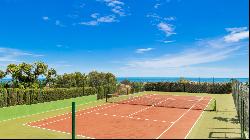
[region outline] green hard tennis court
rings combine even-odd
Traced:
[[[71,138],[70,130],[62,131],[60,126],[64,126],[68,128],[71,128],[70,118],[65,120],[65,123],[60,122],[54,124],[52,127],[57,127],[57,129],[44,129],[47,127],[36,128],[38,127],[30,127],[41,125],[39,120],[45,121],[49,118],[59,117],[63,114],[67,114],[70,115],[71,109],[71,103],[72,101],[76,102],[77,110],[76,114],[86,112],[86,111],[95,109],[96,107],[111,106],[111,104],[104,101],[106,100],[100,100],[96,101],[96,97],[94,95],[90,96],[58,101],[47,103],[31,105],[26,105],[7,108],[2,108],[1,111],[2,112],[0,126],[0,137],[3,138]],[[203,94],[195,94],[195,96],[214,98],[217,102],[217,111],[205,111],[197,115],[196,121],[189,128],[184,138],[240,138],[240,128],[239,124],[229,121],[236,118],[236,114],[231,94]],[[122,113],[129,114],[129,110],[134,109],[133,111],[140,110],[147,107],[141,106],[123,104],[125,105],[117,105],[121,107],[114,109],[110,108],[107,110],[101,110],[105,112],[96,112],[88,117],[84,117],[79,120],[76,116],[76,130],[77,138],[102,138],[108,135],[103,135],[105,130],[113,135],[109,135],[110,136],[105,138],[122,138],[118,135],[114,135],[117,131],[120,135],[126,136],[126,131],[122,131],[122,129],[110,129],[112,125],[113,127],[117,121],[121,124],[135,124],[130,120],[122,122],[123,119],[114,120],[114,116],[101,116],[95,113],[111,114],[117,116],[122,116]],[[168,96],[177,95],[194,97],[194,94],[173,92],[169,93],[163,92],[142,92],[133,96],[149,96],[147,95]],[[183,112],[178,115],[173,115],[166,113],[156,117],[164,118],[173,117],[180,117]],[[177,127],[174,132],[184,132],[183,127]],[[146,124],[144,121],[140,123],[135,123],[136,127],[141,127]],[[78,131],[80,125],[89,127],[81,128],[86,132],[80,133]],[[169,112],[170,108],[162,108],[159,112]],[[103,123],[103,129],[97,129],[98,123]],[[164,124],[161,130],[166,130],[163,128],[167,128],[170,126]],[[135,126],[131,125],[127,126],[133,128],[129,129],[132,131]],[[141,114],[138,118],[142,118],[146,115]],[[93,135],[91,129],[96,129]],[[153,136],[145,138],[158,138]],[[145,133],[149,133],[145,127]],[[115,110],[119,110],[121,112],[115,112]],[[139,133],[134,133],[135,137]],[[32,122],[36,122],[37,124],[31,123]],[[164,138],[171,138],[169,137],[161,137]],[[176,112],[176,108],[174,112]],[[140,115],[140,113],[136,114]],[[164,131],[159,134],[158,136]]]

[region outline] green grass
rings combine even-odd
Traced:
[[[0,116],[0,121],[10,119],[19,117],[24,116],[30,115],[43,112],[54,110],[64,108],[70,108],[71,106],[72,101],[75,101],[77,105],[83,104],[87,104],[85,103],[96,101],[96,95],[89,95],[91,96],[87,96],[75,98],[49,102],[36,104],[28,105],[22,105],[0,108],[1,115]]]
[[[28,126],[23,126],[23,124],[29,122],[65,113],[71,111],[71,102],[75,101],[77,106],[77,110],[87,108],[98,105],[105,104],[105,100],[100,100],[96,101],[96,95],[89,96],[79,97],[78,98],[56,101],[45,103],[30,105],[23,105],[0,109],[0,138],[17,138],[21,139],[30,138],[41,138],[45,139],[50,138],[71,138],[71,135],[57,132],[54,132],[37,128],[33,128]],[[208,94],[202,93],[164,92],[145,92],[134,95],[134,96],[145,94],[161,94],[174,95],[197,96],[209,96],[216,99],[217,103],[217,111],[204,111],[202,116],[193,128],[191,132],[188,136],[188,138],[226,138],[240,138],[239,130],[240,132],[239,124],[233,122],[235,119],[236,113],[233,102],[231,94]],[[25,115],[27,117],[21,117]],[[9,120],[6,119],[13,119]]]

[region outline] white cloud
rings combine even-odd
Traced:
[[[233,28],[226,28],[225,30],[232,33],[237,33],[247,30],[247,27],[235,27]]]
[[[151,18],[151,21],[152,25],[157,27],[157,28],[165,33],[166,37],[168,37],[172,35],[176,34],[174,30],[175,30],[175,29],[174,25],[169,23],[170,22],[174,21],[177,19],[173,16],[166,17],[162,17],[155,13],[149,13],[151,14],[147,14],[146,17]],[[167,42],[164,43],[171,43],[167,41]]]
[[[223,51],[219,51],[215,52],[214,49],[212,52],[210,49],[204,50],[200,50],[195,52],[191,51],[187,52],[183,52],[179,54],[164,56],[157,58],[141,61],[134,61],[129,64],[131,66],[149,68],[165,68],[178,67],[189,66],[199,64],[214,62],[221,60],[222,60],[228,57],[230,53],[240,48],[231,48],[233,49],[228,49]]]
[[[86,3],[81,3],[79,6],[79,8],[84,8],[85,4]]]
[[[95,13],[94,15],[92,14],[93,17],[96,17],[96,19],[91,21],[85,22],[80,22],[79,24],[83,25],[94,26],[99,25],[101,23],[108,23],[117,22],[119,21],[115,19],[117,18],[113,15],[104,16],[97,18],[97,16]]]
[[[123,9],[119,6],[115,6],[111,11],[116,14],[120,15],[121,16],[125,16],[125,12],[123,12]]]
[[[172,21],[176,20],[176,17],[170,16],[171,17],[168,17],[162,18],[166,21]]]
[[[108,15],[110,16],[104,16],[97,19],[97,22],[106,22],[104,23],[116,22],[115,18],[117,18],[113,15]]]
[[[60,44],[57,44],[56,47],[61,48],[70,48],[68,46]]]
[[[112,13],[113,14],[104,15],[100,13],[94,13],[89,16],[92,18],[92,19],[88,21],[83,21],[79,23],[80,25],[95,26],[96,26],[102,23],[108,23],[119,22],[118,18],[121,16],[126,16],[124,8],[125,3],[119,0],[95,0],[99,2],[103,2],[107,5],[105,6],[112,8],[110,9]]]
[[[120,16],[125,16],[126,15],[125,12],[124,7],[125,3],[120,1],[121,0],[103,0],[105,1],[107,6],[110,7],[111,7],[111,11],[114,13],[119,15]]]
[[[147,14],[146,17],[150,17],[159,19],[162,18],[158,15],[154,13],[150,13],[152,14]]]
[[[162,42],[167,43],[171,43],[176,41],[174,40],[165,40]]]
[[[108,3],[108,6],[112,6],[113,7],[117,5],[124,5],[124,3],[118,0],[103,0]]]
[[[174,32],[174,28],[173,25],[167,23],[161,22],[156,26],[160,29],[159,30],[163,31],[166,35],[167,37],[177,33]]]
[[[98,22],[96,21],[90,21],[86,22],[80,22],[79,24],[83,25],[94,26],[98,25]]]
[[[247,67],[245,68],[241,68],[221,67],[208,67],[202,66],[204,67],[193,66],[189,66],[191,67],[174,68],[170,68],[154,69],[153,68],[147,69],[143,69],[143,68],[139,70],[137,69],[131,69],[123,68],[119,69],[119,70],[116,75],[118,76],[131,77],[156,77],[202,77],[212,78],[213,77],[227,77],[229,78],[248,77],[249,73],[249,69]]]
[[[210,63],[214,62],[218,62],[229,58],[232,57],[239,52],[241,48],[248,46],[248,42],[224,42],[223,37],[218,38],[214,39],[209,39],[198,41],[193,44],[192,43],[189,48],[188,46],[185,47],[189,49],[185,49],[180,52],[173,54],[172,52],[171,54],[165,53],[165,54],[158,57],[150,58],[139,59],[135,59],[128,61],[127,62],[125,66],[120,69],[122,69],[130,71],[139,71],[142,69],[148,70],[153,72],[154,73],[158,73],[158,70],[167,72],[167,69],[182,69],[186,67],[196,67],[197,65]]]
[[[151,18],[155,19],[154,20],[159,22],[160,20],[160,22],[165,21],[172,21],[176,20],[176,17],[172,16],[166,17],[162,17],[155,13],[149,13],[151,14],[147,14],[146,17]]]
[[[56,20],[55,23],[56,26],[64,27],[66,26],[62,24],[60,20]]]
[[[46,21],[49,20],[49,17],[45,16],[41,18]]]
[[[247,30],[247,27],[240,27],[238,28],[226,28],[226,31],[230,32],[230,34],[224,37],[224,41],[227,42],[237,42],[244,39],[248,39],[249,37],[249,30]]]
[[[160,3],[156,3],[154,6],[155,9],[158,9],[161,4]]]
[[[22,62],[20,61],[24,59],[22,58],[29,57],[35,58],[37,57],[41,57],[45,55],[39,54],[35,54],[31,53],[16,49],[9,48],[5,47],[1,47],[0,45],[0,63],[3,67],[4,66],[10,63],[13,63]]]
[[[97,13],[94,13],[90,15],[92,16],[90,17],[94,18],[96,18],[101,14]]]
[[[143,48],[142,49],[138,49],[137,48],[136,53],[143,53],[153,50],[153,48]]]

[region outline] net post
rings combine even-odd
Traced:
[[[214,111],[218,110],[217,109],[216,98],[215,100],[214,107]]]
[[[72,139],[75,139],[75,102],[72,102]]]

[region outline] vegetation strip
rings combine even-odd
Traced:
[[[0,123],[3,122],[13,120],[27,117],[40,114],[51,112],[61,110],[72,107],[70,106],[61,108],[57,109],[51,110],[46,111],[33,114],[22,116],[18,117],[5,120],[0,121]],[[92,102],[88,102],[83,104],[79,104],[78,106],[82,105],[91,104],[89,103],[99,102],[97,101],[90,101]],[[64,114],[61,114],[57,116],[63,115]],[[66,112],[65,114],[67,114]]]

